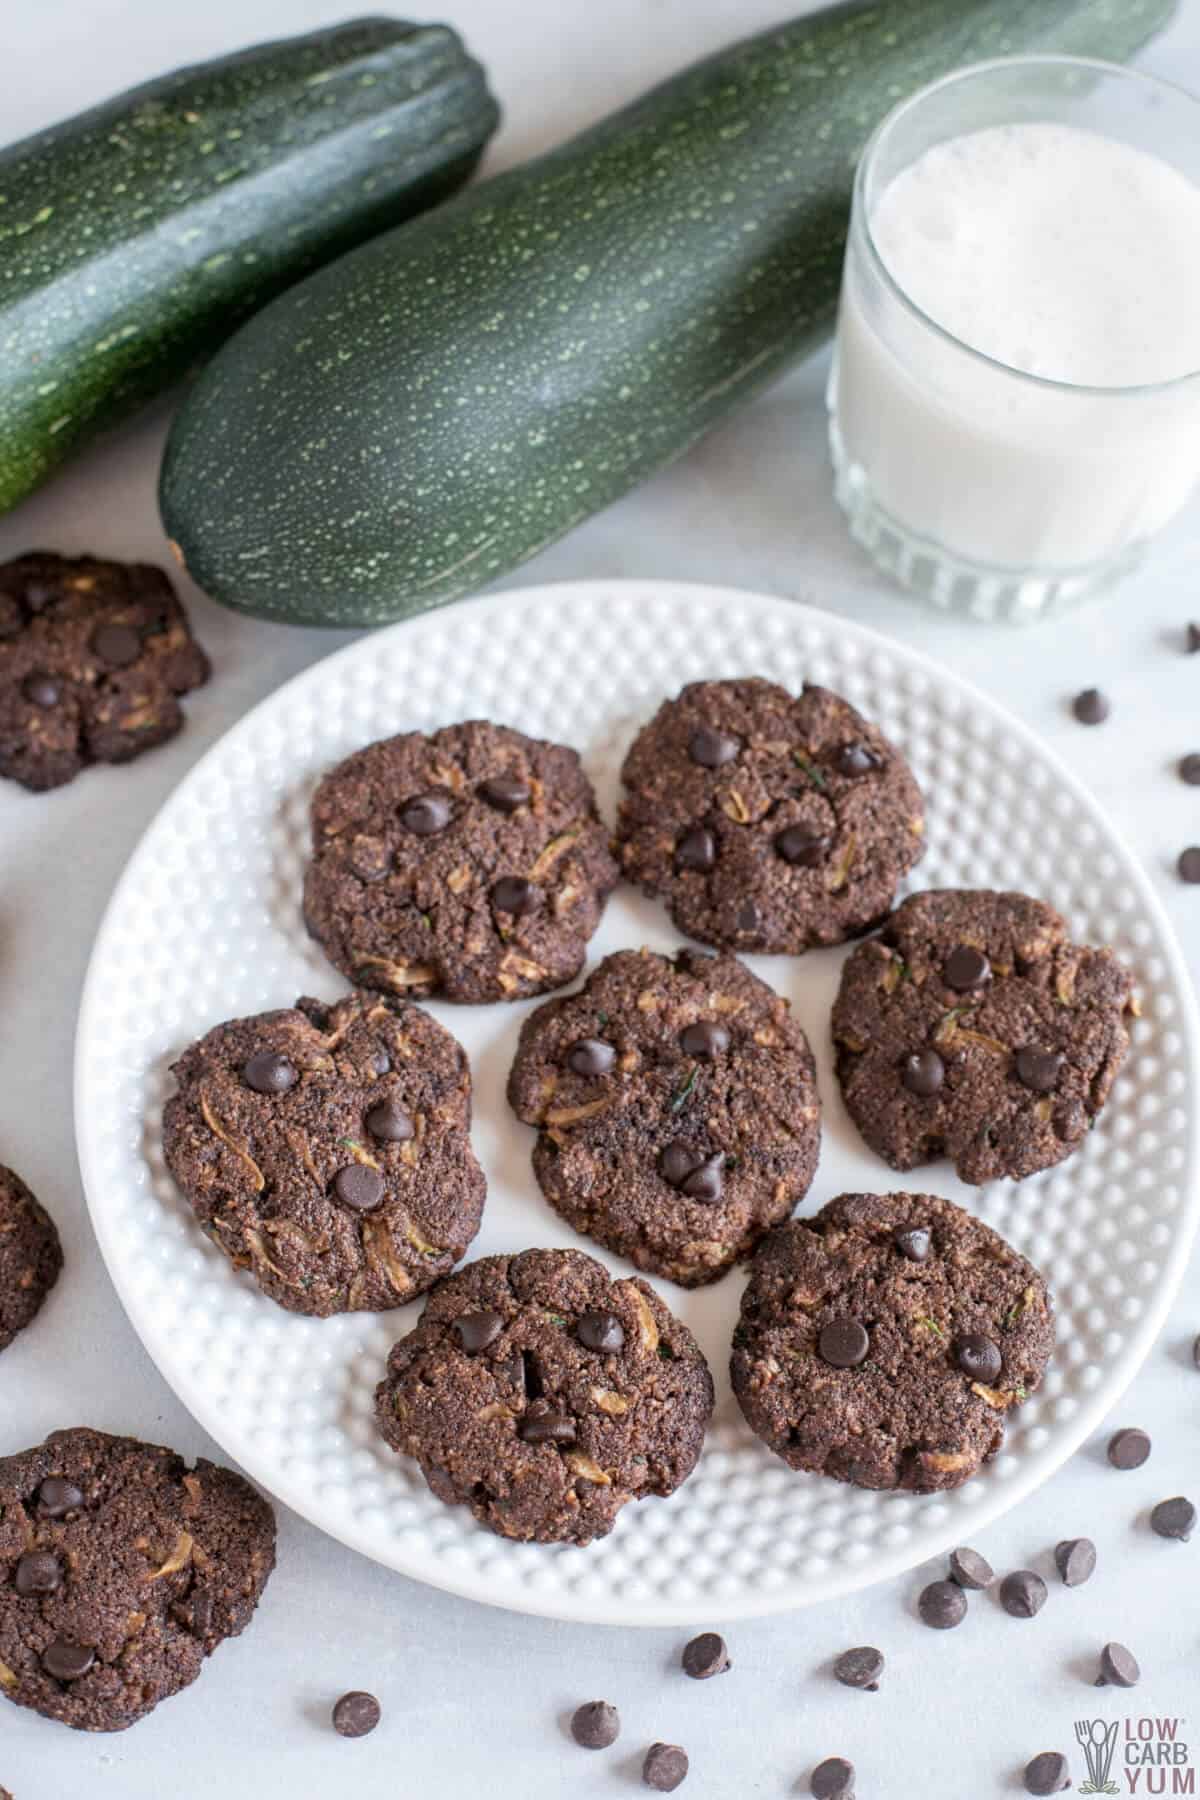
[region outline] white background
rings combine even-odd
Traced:
[[[1039,1619],[1017,1623],[984,1596],[959,1631],[936,1635],[915,1622],[913,1600],[932,1568],[818,1611],[727,1628],[736,1670],[716,1683],[691,1684],[676,1669],[681,1634],[575,1627],[489,1612],[382,1571],[283,1512],[278,1570],[250,1632],[220,1651],[198,1684],[123,1737],[79,1736],[13,1708],[0,1708],[0,1782],[19,1800],[96,1796],[307,1800],[311,1796],[583,1796],[639,1792],[640,1753],[654,1737],[684,1743],[693,1758],[687,1797],[804,1794],[812,1763],[837,1751],[859,1766],[859,1800],[949,1800],[1021,1792],[1020,1767],[1038,1749],[1063,1748],[1083,1778],[1072,1726],[1077,1715],[1182,1715],[1200,1763],[1200,1545],[1163,1544],[1145,1529],[1147,1506],[1180,1490],[1200,1499],[1200,1374],[1190,1364],[1200,1310],[1194,1272],[1160,1342],[1112,1422],[1146,1425],[1156,1446],[1143,1471],[1117,1475],[1103,1460],[1104,1433],[977,1545],[998,1567],[1033,1566],[1052,1576],[1049,1554],[1058,1538],[1088,1533],[1100,1547],[1097,1577],[1075,1593],[1056,1585]],[[822,356],[713,434],[687,459],[540,557],[509,582],[631,574],[691,578],[796,596],[866,621],[944,659],[1034,724],[1098,792],[1155,877],[1197,972],[1200,890],[1181,887],[1171,871],[1178,848],[1200,838],[1200,797],[1172,772],[1179,754],[1200,747],[1200,659],[1181,655],[1183,623],[1200,615],[1200,513],[1171,530],[1142,575],[1085,613],[1026,633],[941,621],[890,593],[847,542],[831,499],[823,439]],[[41,1319],[0,1364],[0,1453],[21,1448],[56,1426],[86,1422],[217,1455],[156,1373],[124,1318],[94,1247],[78,1182],[71,1126],[71,1056],[78,995],[94,932],[114,881],[146,823],[189,766],[250,705],[349,635],[269,626],[228,614],[188,591],[194,622],[215,663],[213,684],[190,699],[184,735],[129,769],[93,772],[50,797],[0,791],[0,1159],[20,1169],[62,1224],[69,1267]],[[507,115],[489,166],[518,160],[621,102],[691,57],[792,11],[783,0],[449,0],[444,10],[486,62]],[[169,66],[342,17],[349,8],[310,0],[40,0],[0,3],[0,139],[14,138]],[[128,558],[165,556],[152,496],[166,408],[105,445],[0,525],[0,559],[36,546]],[[1200,0],[1184,0],[1179,21],[1143,58],[1146,66],[1200,87]],[[625,1732],[613,1753],[589,1756],[569,1743],[563,1719],[580,1700],[603,1696],[621,1706]],[[382,1696],[386,1723],[365,1742],[343,1743],[326,1724],[331,1699],[352,1685]],[[890,1660],[879,1695],[849,1693],[830,1679],[830,1658],[852,1643],[877,1643]],[[1133,1647],[1145,1672],[1137,1694],[1092,1693],[1095,1652],[1111,1636]],[[1088,733],[1069,717],[1070,694],[1095,683],[1113,697],[1111,723]]]

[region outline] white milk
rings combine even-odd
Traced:
[[[877,503],[900,525],[973,562],[1008,568],[1076,568],[1102,562],[1151,534],[1184,504],[1200,472],[1200,382],[1176,381],[1200,369],[1200,188],[1163,160],[1114,139],[1072,126],[1024,122],[972,132],[933,146],[891,180],[874,203],[871,234],[891,278],[927,318],[914,314],[872,270],[861,248],[848,257],[837,347],[836,411],[844,456],[865,475]],[[958,343],[929,328],[930,318]]]

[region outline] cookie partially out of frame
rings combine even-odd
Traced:
[[[672,958],[644,950],[615,953],[602,962],[579,992],[546,1002],[525,1020],[507,1090],[515,1113],[538,1130],[534,1169],[546,1198],[571,1225],[648,1271],[690,1286],[712,1281],[749,1253],[768,1227],[787,1217],[806,1192],[815,1170],[820,1136],[820,1106],[810,1045],[786,1002],[734,957],[685,949]]]
[[[0,1352],[7,1348],[18,1334],[33,1321],[61,1272],[63,1258],[59,1236],[54,1223],[18,1175],[10,1169],[0,1166]]]
[[[788,1221],[764,1240],[756,1255],[734,1338],[731,1372],[734,1390],[751,1429],[792,1468],[829,1475],[866,1488],[929,1491],[958,1487],[998,1452],[1008,1413],[1039,1385],[1054,1345],[1050,1298],[1039,1272],[984,1223],[947,1200],[923,1194],[842,1195],[811,1219]]]
[[[564,1248],[485,1258],[468,1265],[433,1290],[417,1328],[394,1346],[377,1395],[377,1421],[391,1447],[416,1458],[433,1493],[447,1504],[468,1506],[481,1525],[511,1540],[586,1544],[610,1531],[621,1508],[630,1500],[670,1494],[693,1471],[713,1405],[712,1375],[694,1338],[641,1278],[615,1279],[591,1256]]]
[[[464,1255],[480,1224],[486,1184],[469,1142],[471,1086],[466,1056],[455,1039],[424,1010],[398,997],[359,990],[332,1005],[301,998],[296,1006],[216,1026],[173,1065],[178,1089],[164,1110],[164,1148],[169,1168],[208,1234],[237,1266],[249,1268],[263,1290],[287,1310],[316,1315],[391,1308],[426,1290]]]
[[[1133,982],[1113,952],[1072,944],[1061,916],[1043,902],[1016,893],[933,889],[910,897],[893,914],[878,937],[858,946],[845,964],[832,1022],[838,1076],[847,1108],[864,1139],[892,1168],[905,1171],[948,1156],[962,1180],[1021,1179],[1064,1160],[1081,1143],[1102,1108],[1128,1049]]]
[[[621,775],[626,789],[618,820],[619,852],[626,877],[665,901],[679,930],[705,943],[738,951],[798,953],[816,946],[836,944],[865,930],[888,912],[900,880],[924,852],[924,807],[920,790],[903,756],[842,697],[807,683],[799,697],[763,678],[695,682],[664,704],[630,749]]]
[[[122,1731],[194,1680],[215,1648],[247,1626],[275,1563],[275,1522],[272,1508],[240,1475],[200,1459],[192,1469],[170,1450],[84,1428],[55,1432],[39,1447],[0,1459],[0,1695],[80,1730]]]
[[[426,735],[413,732],[369,745],[326,774],[312,802],[313,854],[304,883],[306,924],[335,966],[359,985],[407,995],[477,1003],[516,999],[559,987],[577,975],[617,873],[592,789],[575,750],[475,720]]]

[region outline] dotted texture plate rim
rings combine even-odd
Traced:
[[[1196,1222],[1197,1027],[1186,968],[1150,882],[1085,790],[1020,722],[938,665],[848,620],[783,599],[679,583],[621,581],[558,584],[488,596],[372,634],[302,673],[240,721],[200,761],[151,823],[118,884],[96,940],[81,1005],[76,1054],[76,1126],[82,1173],[95,1230],[121,1300],[160,1371],[206,1429],[263,1486],[322,1529],[390,1568],[467,1597],[533,1614],[620,1625],[677,1625],[790,1610],[899,1573],[970,1537],[1046,1479],[1110,1410],[1148,1352],[1181,1280]],[[612,1536],[586,1549],[507,1544],[433,1498],[415,1468],[386,1449],[373,1430],[370,1400],[390,1343],[414,1322],[420,1308],[320,1321],[285,1315],[205,1240],[164,1170],[158,1122],[174,1056],[218,1020],[344,988],[303,930],[298,902],[308,799],[320,771],[355,747],[387,733],[482,715],[580,748],[611,819],[620,759],[635,729],[687,679],[750,673],[829,684],[872,716],[908,753],[929,799],[929,852],[906,885],[1012,885],[1057,904],[1077,937],[1111,944],[1133,965],[1143,1009],[1132,1054],[1105,1115],[1075,1158],[1030,1182],[965,1189],[946,1164],[897,1178],[865,1150],[846,1118],[832,1076],[827,1020],[844,952],[747,960],[792,1001],[816,1051],[826,1120],[821,1162],[802,1214],[844,1190],[928,1189],[967,1204],[1038,1262],[1056,1291],[1060,1342],[1043,1388],[1012,1418],[1005,1450],[978,1478],[948,1496],[881,1495],[790,1472],[748,1433],[729,1391],[726,1356],[744,1276],[692,1293],[655,1283],[702,1339],[718,1384],[718,1409],[698,1471],[670,1500],[627,1505]],[[540,1198],[529,1164],[533,1136],[509,1115],[502,1090],[525,1007],[434,1008],[467,1047],[476,1076],[475,1140],[491,1189],[474,1255],[544,1244],[582,1244]],[[662,908],[621,887],[592,945],[589,962],[626,943],[670,949],[680,942]]]

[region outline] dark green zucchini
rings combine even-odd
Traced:
[[[283,296],[239,333],[201,376],[171,434],[160,484],[163,519],[190,573],[205,590],[233,606],[278,620],[378,624],[454,598],[509,570],[685,449],[718,417],[819,341],[834,317],[855,160],[872,128],[899,97],[957,66],[990,55],[1042,49],[1125,58],[1168,19],[1166,0],[854,0],[742,42],[687,71],[559,149],[479,186],[444,209],[369,244]]]
[[[449,28],[363,19],[173,73],[0,152],[0,511],[13,506],[100,428],[116,421],[176,378],[259,305],[320,264],[444,197],[469,177],[499,117],[481,70]]]

